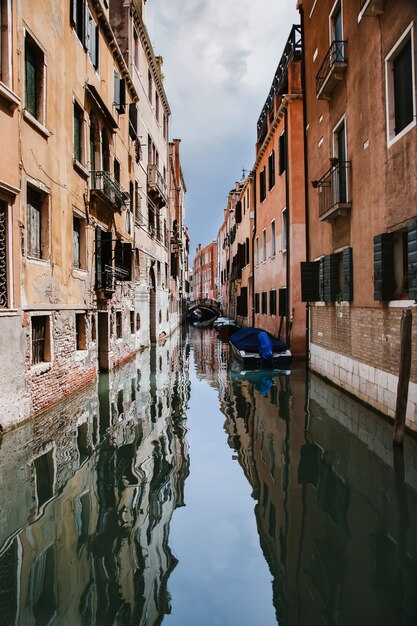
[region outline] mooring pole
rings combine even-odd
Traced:
[[[401,319],[400,358],[399,376],[398,380],[396,408],[394,428],[393,441],[393,445],[403,445],[404,434],[405,430],[405,423],[410,373],[411,369],[411,344],[412,322],[412,314],[410,308],[403,311]]]

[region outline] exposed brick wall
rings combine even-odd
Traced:
[[[26,342],[26,353],[25,358],[27,373],[27,390],[32,402],[31,414],[33,415],[50,407],[65,397],[96,379],[97,375],[97,360],[96,343],[88,342],[88,350],[80,352],[76,350],[75,335],[75,311],[56,311],[51,314],[52,335],[52,358],[51,363],[31,366],[31,335],[30,326],[24,326]],[[90,328],[87,334],[90,338]]]
[[[311,343],[398,376],[400,359],[400,333],[402,308],[359,308],[327,304],[323,306],[311,306]],[[412,354],[411,381],[417,382],[417,353],[414,349]],[[417,345],[417,310],[413,307],[412,345]]]

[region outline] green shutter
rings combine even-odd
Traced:
[[[36,52],[34,47],[26,36],[25,45],[25,106],[29,113],[30,113],[35,117],[37,117],[37,107],[36,88],[38,77],[37,78],[36,56]]]
[[[374,237],[374,299],[380,301],[387,301],[394,299],[394,267],[393,244],[393,237],[392,233],[384,233]]]
[[[339,254],[332,254],[324,257],[323,264],[323,299],[327,302],[332,302],[336,301],[340,291],[339,288]]]
[[[342,299],[345,301],[353,301],[353,263],[352,248],[348,248],[342,251],[343,276],[342,295]]]
[[[320,262],[301,262],[301,298],[303,302],[316,301],[320,300],[319,274]]]
[[[408,236],[408,285],[409,297],[412,299],[417,300],[417,219],[413,219],[407,226]]]
[[[119,110],[121,104],[120,101],[120,75],[115,70],[114,75],[114,104],[116,109]]]

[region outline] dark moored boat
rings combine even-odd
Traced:
[[[225,340],[229,340],[232,335],[237,332],[240,328],[236,322],[232,318],[220,317],[214,322],[214,328],[221,338]]]
[[[259,328],[248,327],[242,329],[234,334],[230,338],[233,354],[237,360],[241,362],[244,368],[250,370],[263,368],[285,370],[289,368],[291,360],[291,353],[285,343]]]

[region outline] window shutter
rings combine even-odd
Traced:
[[[339,291],[339,255],[335,254],[324,256],[323,267],[323,299],[327,302],[332,302],[336,301]]]
[[[83,37],[82,42],[84,46],[84,47],[87,51],[89,49],[90,35],[91,37],[90,26],[90,16],[88,7],[88,3],[86,0],[84,3],[84,17],[83,34],[82,32]]]
[[[99,30],[98,25],[91,21],[90,44],[90,54],[93,65],[95,69],[98,69],[99,63]]]
[[[342,251],[343,277],[342,293],[342,297],[344,301],[353,301],[353,265],[352,248],[348,248]]]
[[[172,278],[176,278],[177,276],[177,257],[175,252],[171,252],[171,276]]]
[[[133,140],[137,138],[137,120],[138,116],[137,107],[136,103],[130,103],[129,108],[129,134],[130,136]]]
[[[283,288],[279,289],[279,316],[286,316],[287,314],[287,288]]]
[[[241,288],[241,294],[240,296],[241,300],[241,315],[245,318],[248,314],[248,290],[246,287],[242,287],[244,288]]]
[[[319,277],[320,263],[316,261],[317,262],[301,262],[301,289],[302,295],[301,299],[303,302],[316,301],[320,301],[320,288]],[[280,316],[281,314],[281,295],[280,297]]]
[[[96,225],[95,234],[95,250],[96,262],[95,266],[96,270],[96,288],[101,289],[104,287],[103,282],[103,268],[104,270],[102,259],[102,241],[101,237],[102,231],[100,227]]]
[[[120,75],[115,70],[114,75],[114,104],[116,109],[119,110],[120,106],[121,106],[120,97]]]
[[[246,250],[245,255],[245,263],[246,265],[249,264],[250,260],[250,253],[249,242],[249,238],[246,238],[245,247]]]
[[[132,247],[131,243],[122,243],[122,267],[128,272],[127,276],[123,277],[123,280],[130,281],[132,280]]]
[[[241,223],[242,219],[242,204],[240,200],[236,203],[236,210],[235,215],[236,219],[236,223]]]
[[[72,26],[76,27],[77,25],[77,0],[71,0],[70,9],[70,21]]]
[[[285,133],[283,133],[279,138],[279,175],[283,174],[286,168],[286,150]]]
[[[123,245],[121,240],[117,239],[115,243],[114,257],[115,261],[115,266],[119,268],[123,268]]]
[[[408,285],[409,297],[412,299],[417,300],[417,218],[407,224],[408,238]]]
[[[378,301],[385,301],[392,300],[394,296],[394,274],[393,251],[393,237],[392,233],[384,233],[374,237],[374,299]]]
[[[120,79],[120,86],[119,84],[120,90],[120,94],[119,99],[120,103],[119,108],[119,113],[121,114],[125,112],[126,100],[126,80],[124,79]]]

